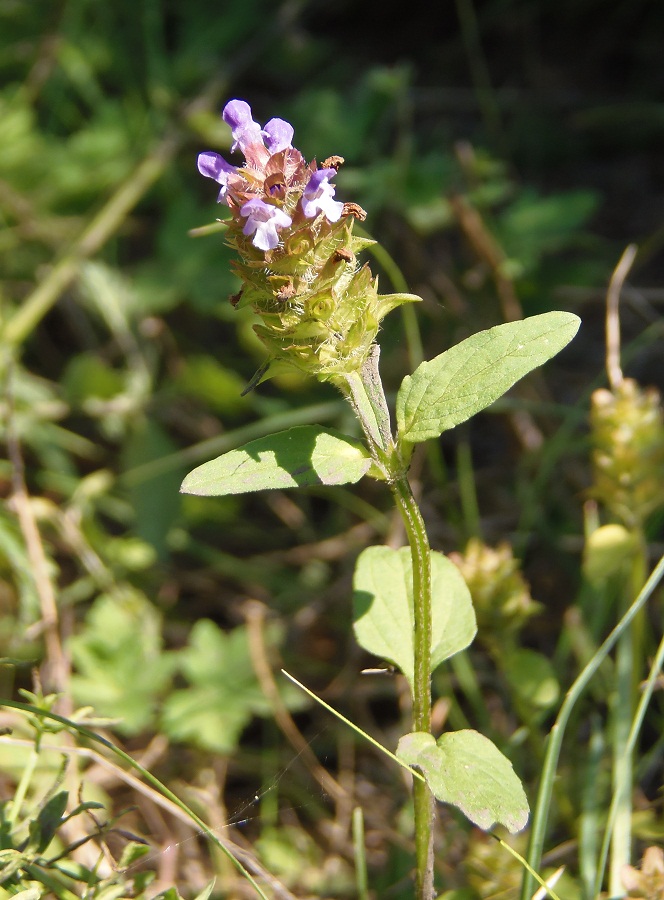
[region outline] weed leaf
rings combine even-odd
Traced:
[[[413,644],[414,616],[411,554],[409,548],[370,547],[363,551],[358,560],[354,578],[354,631],[359,644],[367,651],[396,665],[412,685],[414,680],[414,649]],[[476,620],[467,586],[457,567],[441,553],[432,552],[432,628],[431,671],[448,658],[468,646],[476,634]]]
[[[522,377],[555,355],[573,338],[580,324],[579,318],[573,314],[556,311],[501,325],[476,334],[429,361],[422,363],[412,375],[404,378],[397,397],[397,422],[399,438],[413,444],[438,436],[490,405]]]
[[[198,467],[187,475],[181,487],[183,493],[210,496],[237,494],[268,489],[280,489],[318,485],[334,485],[357,482],[369,470],[371,459],[367,450],[359,441],[338,432],[318,426],[299,426],[258,439]]]
[[[489,739],[471,729],[444,733],[437,741],[432,735],[421,732],[412,733],[400,738],[396,755],[404,762],[421,770],[436,798],[460,809],[470,821],[487,831],[495,824],[502,824],[513,834],[525,827],[528,818],[529,808],[523,788],[510,762]]]

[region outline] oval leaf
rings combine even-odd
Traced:
[[[406,547],[396,550],[383,546],[366,548],[358,558],[354,578],[354,631],[359,644],[367,651],[396,665],[406,677],[412,688],[414,679],[414,610],[412,586],[412,563],[410,550]],[[457,567],[441,553],[432,551],[432,632],[431,671],[446,659],[468,646],[476,634],[476,621],[468,588]]]
[[[401,738],[397,750],[397,756],[406,764],[418,767],[424,775],[431,790],[437,799],[459,808],[469,820],[484,830],[488,830],[495,824],[502,824],[513,834],[526,827],[529,811],[528,803],[521,783],[514,771],[511,763],[488,738],[472,730],[443,733],[437,742],[432,735],[420,732],[408,734]]]
[[[397,397],[397,425],[400,439],[412,443],[421,442],[440,435],[488,406],[505,393],[515,382],[559,352],[575,335],[580,323],[578,316],[564,312],[552,312],[498,326],[474,335],[430,361],[422,363],[412,375],[404,378]]]
[[[372,462],[368,452],[362,443],[341,433],[318,426],[305,425],[292,428],[251,442],[198,467],[188,474],[182,484],[180,492],[208,496],[229,495],[267,489],[281,489],[317,485],[334,485],[357,482],[368,470]]]
[[[560,689],[554,666],[548,657],[529,648],[519,647],[505,653],[502,658],[503,670],[512,690],[522,718],[530,724],[534,724],[541,719],[543,714],[558,703]]]

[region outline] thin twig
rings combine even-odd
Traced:
[[[449,201],[460,228],[477,256],[490,270],[500,302],[505,322],[520,320],[524,315],[511,278],[505,274],[505,254],[493,235],[489,231],[477,209],[462,194],[451,194]]]
[[[631,268],[637,253],[637,248],[636,244],[630,244],[625,249],[613,273],[607,290],[606,331],[606,365],[609,384],[613,391],[619,388],[623,381],[623,374],[620,362],[620,329],[619,310],[620,298],[624,282]]]
[[[50,271],[46,277],[25,300],[14,315],[7,323],[3,333],[3,340],[10,345],[20,345],[56,302],[61,294],[75,279],[79,274],[81,263],[99,251],[125,220],[129,213],[168,166],[182,142],[182,136],[168,135],[141,162],[129,178],[123,183],[89,224],[70,250]]]
[[[63,648],[59,631],[59,621],[55,590],[49,570],[49,565],[26,485],[24,465],[19,438],[15,427],[13,398],[10,369],[6,390],[7,406],[6,440],[11,469],[12,494],[9,505],[16,513],[20,529],[24,539],[41,611],[41,623],[46,650],[47,688],[63,694],[69,685],[70,668],[69,659]]]

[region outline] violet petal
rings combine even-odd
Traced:
[[[258,198],[247,201],[240,209],[240,214],[248,217],[243,229],[243,233],[248,236],[253,234],[252,243],[259,249],[265,251],[273,249],[279,244],[278,230],[292,225],[292,218],[277,207],[266,203]]]
[[[318,170],[312,174],[303,192],[301,203],[304,214],[307,218],[314,218],[319,212],[323,212],[329,221],[336,222],[340,219],[343,209],[343,203],[333,200],[336,188],[328,180],[336,175],[336,170],[332,168]]]
[[[294,133],[294,129],[292,125],[283,119],[277,118],[272,118],[265,126],[262,133],[266,138],[265,143],[267,148],[271,154],[275,154],[285,149],[292,147],[292,140]]]
[[[197,166],[199,171],[203,176],[211,178],[221,185],[221,189],[218,196],[217,202],[220,202],[226,198],[228,177],[229,174],[236,172],[236,168],[230,164],[221,156],[213,151],[206,151],[199,154],[197,160]]]
[[[244,154],[246,146],[256,143],[263,144],[263,140],[260,125],[253,121],[249,104],[242,100],[235,99],[228,102],[224,108],[222,118],[231,127],[233,140],[231,152],[239,148]]]

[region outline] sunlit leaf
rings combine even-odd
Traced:
[[[476,334],[429,361],[422,363],[412,375],[404,378],[397,397],[397,418],[399,439],[412,443],[421,442],[434,437],[466,420],[495,401],[523,376],[558,353],[575,335],[580,323],[578,316],[564,312],[550,312],[521,321],[504,324]]]
[[[358,559],[354,579],[354,631],[359,644],[367,651],[396,665],[412,685],[414,678],[414,615],[411,554],[408,548],[397,550],[381,546],[366,548]],[[431,671],[446,659],[468,646],[476,633],[476,622],[469,591],[457,567],[441,553],[432,552],[432,628]]]
[[[317,426],[307,425],[292,428],[251,442],[198,467],[188,474],[180,487],[183,493],[211,496],[235,494],[268,489],[280,489],[318,485],[333,485],[356,482],[369,470],[371,459],[367,450],[359,441],[335,431]]]
[[[444,733],[437,742],[432,734],[420,732],[411,733],[401,738],[398,745],[397,754],[402,761],[421,770],[437,800],[456,806],[475,824],[486,831],[496,824],[504,825],[513,834],[524,828],[528,819],[529,807],[522,785],[509,761],[488,738],[471,730]]]

